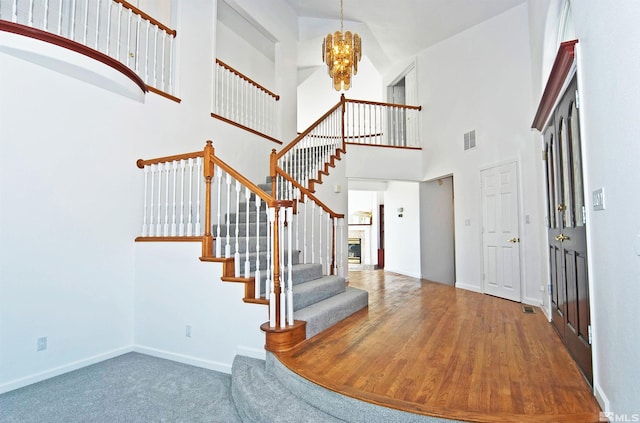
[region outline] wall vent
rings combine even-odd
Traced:
[[[476,136],[475,130],[470,131],[464,134],[464,150],[468,150],[476,147]]]

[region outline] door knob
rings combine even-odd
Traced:
[[[563,235],[565,234],[561,234],[555,237],[556,242],[557,241],[562,242],[570,239],[570,237]]]
[[[510,239],[509,238],[508,242],[513,243],[517,243],[519,242],[519,238],[515,237]]]
[[[562,204],[560,204],[557,206],[557,210],[561,212],[566,210],[566,206]]]

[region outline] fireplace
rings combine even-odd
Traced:
[[[348,238],[348,263],[359,264],[361,263],[361,238]]]

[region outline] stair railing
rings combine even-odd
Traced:
[[[215,75],[216,89],[213,117],[223,120],[235,125],[243,127],[257,134],[276,141],[276,124],[277,106],[280,96],[270,91],[244,74],[216,58],[216,71]]]
[[[42,30],[71,40],[102,53],[122,63],[135,72],[151,90],[172,95],[175,89],[174,55],[176,31],[166,26],[124,0],[0,0],[0,19]]]
[[[291,222],[293,218],[293,202],[289,200],[279,200],[250,181],[216,156],[211,140],[207,142],[203,151],[146,160],[137,160],[137,166],[144,170],[144,197],[141,235],[135,241],[202,241],[202,261],[222,262],[225,266],[223,281],[242,282],[253,287],[252,292],[245,291],[245,301],[265,304],[269,304],[269,328],[283,328],[293,324],[293,301],[291,274],[293,259],[293,236]],[[285,284],[281,284],[281,276],[286,272],[288,279]],[[267,240],[264,244],[261,239],[261,235]]]
[[[273,171],[276,175],[273,179],[273,192],[277,193],[278,198],[287,198],[293,200],[293,214],[289,231],[295,241],[294,250],[300,251],[300,259],[305,263],[316,263],[322,266],[323,274],[345,276],[345,261],[344,246],[346,241],[344,219],[344,214],[336,213],[321,201],[311,192],[295,180],[292,176],[275,166],[276,160],[276,154],[273,150],[271,162]]]
[[[300,185],[314,193],[314,183],[322,182],[322,175],[328,175],[329,170],[346,150],[346,144],[354,144],[406,148],[420,148],[418,117],[422,106],[417,106],[346,99],[343,93],[339,102],[276,154],[275,169],[288,174]],[[278,193],[279,198],[286,198],[286,193]],[[276,173],[272,170],[271,176],[275,177]]]

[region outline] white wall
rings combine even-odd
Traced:
[[[616,3],[616,8],[601,2],[572,2],[575,28],[579,41],[577,54],[579,87],[581,94],[582,135],[584,150],[589,252],[592,311],[592,324],[594,332],[594,370],[596,394],[609,412],[621,413],[640,413],[640,337],[635,324],[640,296],[640,197],[637,183],[640,179],[640,143],[637,135],[640,131],[640,120],[636,117],[640,106],[640,84],[637,77],[640,72],[640,56],[636,53],[635,40],[640,39],[640,29],[637,24],[637,18],[640,14],[640,3],[628,0]],[[592,191],[605,187],[606,211],[592,211]]]
[[[482,262],[481,257],[481,205],[479,176],[481,168],[516,159],[521,170],[522,216],[530,215],[530,223],[521,235],[523,254],[523,301],[539,304],[541,300],[539,286],[543,277],[541,273],[541,251],[539,237],[530,234],[542,230],[544,222],[544,208],[538,195],[538,170],[540,159],[539,144],[530,129],[533,112],[531,93],[531,72],[527,5],[523,4],[444,41],[420,53],[416,59],[419,84],[419,102],[424,106],[421,115],[421,132],[423,140],[423,181],[453,174],[455,187],[456,278],[457,286],[481,291]],[[477,136],[477,148],[463,151],[463,134],[474,129]],[[471,226],[463,225],[468,218]]]
[[[453,177],[444,177],[433,181],[424,182],[420,184],[420,204],[421,210],[420,217],[421,253],[421,270],[422,278],[451,285],[455,283],[455,259],[453,198]]]
[[[221,265],[199,261],[202,246],[198,243],[154,243],[144,242],[135,244],[135,350],[145,353],[229,373],[234,356],[238,353],[264,359],[265,355],[264,347],[265,335],[260,329],[260,325],[268,320],[268,309],[266,305],[243,303],[244,285],[240,283],[221,282]],[[186,325],[191,329],[191,337],[186,336]]]
[[[211,118],[211,98],[215,51],[215,2],[200,0],[179,3],[177,14],[177,63],[179,104],[149,92],[141,101],[105,88],[111,81],[84,67],[86,59],[65,51],[59,55],[69,61],[58,64],[42,55],[20,56],[21,48],[0,50],[0,270],[0,392],[5,391],[130,350],[136,342],[134,330],[135,242],[141,228],[142,174],[135,164],[136,160],[201,150],[207,139],[213,139],[217,154],[250,178],[262,182],[268,171],[270,149],[277,145]],[[277,76],[276,88],[283,97],[282,114],[289,127],[282,132],[295,133],[295,78],[286,78],[287,73],[295,75],[295,48],[280,54],[276,61]],[[296,39],[296,20],[288,4],[274,1],[256,16],[281,39]],[[223,364],[230,356],[228,351],[203,358]],[[48,336],[48,349],[36,353],[36,338]],[[36,40],[21,40],[42,52],[58,48],[38,45]],[[236,329],[234,318],[227,318],[227,329],[232,332]],[[243,313],[241,296],[237,298],[237,313]],[[120,81],[123,93],[133,83]],[[248,10],[264,9],[266,5],[249,5]],[[7,46],[7,34],[2,34],[1,46]],[[113,73],[102,66],[104,76]],[[192,354],[187,350],[176,353]]]
[[[385,214],[385,270],[419,278],[421,278],[420,255],[420,187],[418,182],[408,182],[390,181],[384,194]],[[398,207],[403,209],[402,217],[399,217]]]

